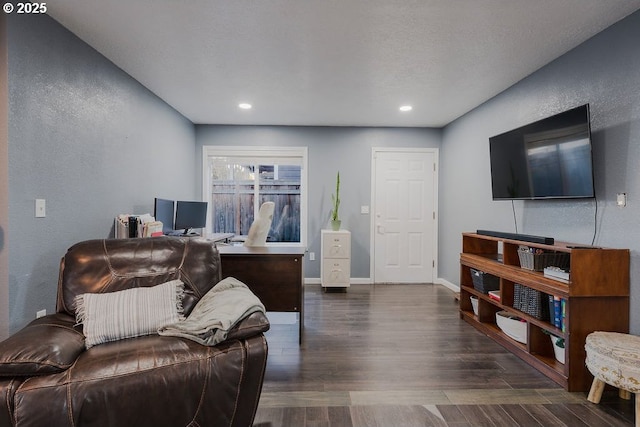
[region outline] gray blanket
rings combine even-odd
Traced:
[[[233,277],[224,278],[203,296],[186,319],[159,329],[158,334],[166,336],[174,336],[186,338],[207,346],[213,346],[225,340],[230,330],[240,321],[251,314],[258,311],[265,312],[265,307],[246,285]]]

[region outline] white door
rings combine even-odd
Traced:
[[[437,188],[437,149],[412,149],[398,150],[374,149],[372,170],[374,176],[372,230],[374,250],[374,283],[433,283],[434,279],[437,232],[436,214]]]

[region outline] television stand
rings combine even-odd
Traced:
[[[537,370],[569,391],[588,391],[593,378],[585,366],[585,341],[588,334],[596,330],[625,333],[629,332],[629,307],[630,251],[626,249],[594,248],[575,247],[572,243],[557,242],[553,245],[489,236],[476,233],[463,233],[460,260],[460,286],[459,313],[461,318]],[[521,266],[519,251],[520,244],[546,252],[566,254],[569,258],[570,274],[568,282],[544,275],[543,271],[535,271]],[[496,314],[502,310],[525,321],[526,344],[514,340],[497,325]],[[557,326],[556,320],[530,310],[522,311],[523,291],[527,287],[526,300],[532,305],[548,303],[550,294],[553,300],[565,301],[565,317],[558,313],[561,326]],[[475,286],[474,279],[478,275],[471,270],[495,277],[499,283],[500,301],[496,300]],[[550,334],[564,341],[564,361],[557,360]],[[474,310],[472,296],[477,303],[477,314]],[[496,257],[500,251],[502,258]]]

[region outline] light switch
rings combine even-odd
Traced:
[[[361,214],[368,214],[370,213],[369,206],[365,205],[364,205],[362,206],[361,207]]]
[[[42,218],[46,217],[46,200],[44,199],[36,199],[35,202],[35,217],[38,218]]]

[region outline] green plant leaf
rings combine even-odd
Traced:
[[[332,221],[335,221],[339,219],[338,215],[340,203],[340,198],[339,194],[340,188],[340,174],[338,170],[336,180],[336,189],[335,194],[332,194],[332,198],[333,208],[331,217]]]

